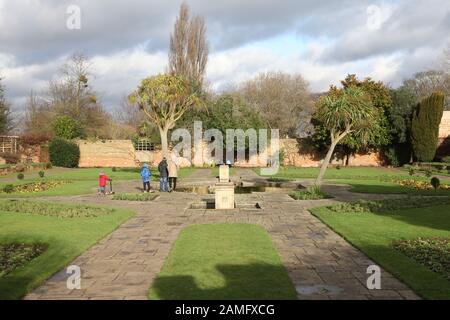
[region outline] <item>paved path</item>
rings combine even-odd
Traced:
[[[198,210],[189,209],[189,204],[206,197],[182,193],[163,194],[154,202],[145,204],[123,201],[113,201],[106,198],[99,198],[93,195],[52,198],[52,201],[64,201],[101,204],[125,207],[136,211],[137,215],[123,224],[118,229],[85,252],[72,263],[81,267],[82,273],[82,290],[67,290],[66,285],[66,277],[65,270],[60,271],[26,297],[26,299],[146,299],[149,287],[162,266],[180,230],[191,224],[227,222],[236,222],[257,224],[263,226],[270,234],[297,290],[299,299],[419,299],[410,289],[386,272],[382,271],[382,290],[370,290],[366,289],[367,267],[374,263],[308,212],[308,208],[332,203],[336,200],[304,201],[295,201],[285,194],[279,193],[256,193],[249,195],[236,195],[236,201],[246,203],[259,203],[263,206],[261,210],[238,209],[226,211]],[[197,171],[190,180],[204,178],[206,174]]]

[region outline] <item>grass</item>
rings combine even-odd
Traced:
[[[127,193],[123,194],[120,194],[114,195],[112,199],[115,200],[134,201],[152,201],[158,197],[158,195],[150,193]]]
[[[408,173],[401,169],[392,169],[380,167],[342,167],[339,169],[332,167],[327,169],[325,178],[328,182],[346,184],[352,186],[350,191],[358,193],[398,194],[431,195],[450,195],[450,190],[420,190],[400,185],[394,182],[394,180],[411,179]],[[303,179],[315,179],[319,172],[320,168],[309,168],[281,167],[277,174],[268,178],[274,181],[285,181]],[[429,182],[430,178],[420,177],[413,177],[419,181],[425,181]],[[441,184],[448,184],[448,181],[441,180]],[[256,174],[261,172],[257,169],[255,169]]]
[[[393,178],[401,176],[406,176],[406,173],[400,170],[395,170],[379,167],[342,167],[338,169],[334,167],[329,167],[326,172],[325,179],[331,180],[336,179],[354,179],[352,180],[368,179]],[[318,176],[320,168],[314,167],[305,167],[301,168],[295,167],[281,167],[276,175],[269,177],[280,179],[292,180],[309,178],[314,179]],[[260,174],[260,169],[255,169],[256,173]]]
[[[246,224],[215,224],[211,225],[193,225],[182,230],[163,266],[162,270],[157,276],[148,294],[151,299],[192,299],[196,300],[203,299],[296,299],[296,291],[267,232],[259,226]]]
[[[0,198],[7,198],[11,197],[18,198],[28,198],[46,196],[55,196],[80,195],[89,193],[93,192],[98,189],[97,181],[90,180],[82,181],[72,181],[58,187],[45,190],[37,192],[23,193],[19,192],[5,193],[0,193]],[[35,183],[31,180],[25,180],[22,182],[13,184],[14,188],[15,187],[30,183]],[[4,189],[3,188],[10,183],[0,183],[0,189]],[[46,181],[51,182],[56,181],[45,178],[40,181]]]
[[[25,214],[0,211],[0,244],[18,243],[31,245],[36,244],[43,244],[47,245],[47,250],[24,265],[17,268],[8,274],[0,277],[0,300],[7,299],[19,299],[45,281],[49,277],[69,264],[75,258],[115,229],[134,214],[129,211],[115,208],[110,210],[110,214],[93,217],[67,218],[50,216]],[[66,205],[61,205],[61,211],[66,209]]]
[[[351,187],[350,191],[358,193],[365,193],[388,194],[400,194],[413,195],[436,196],[446,196],[450,195],[450,190],[439,189],[437,190],[421,190],[413,188],[400,185],[393,182],[377,180],[357,180],[344,179],[340,180],[332,180],[331,182],[346,184],[349,184]],[[441,184],[444,184],[444,181],[441,181]],[[425,179],[428,181],[431,179]]]
[[[383,207],[376,210],[365,210],[357,213],[351,206],[334,211],[328,207],[314,208],[311,212],[352,244],[361,250],[369,257],[412,288],[417,293],[424,298],[431,299],[450,299],[450,282],[441,275],[433,271],[422,264],[399,251],[394,248],[393,243],[400,240],[413,240],[420,237],[427,238],[450,238],[450,221],[448,213],[450,212],[450,204],[439,205],[439,200],[434,201],[435,206],[417,208],[399,208],[394,210]]]
[[[98,176],[100,171],[104,171],[107,176],[113,179],[113,183],[118,181],[135,180],[140,180],[140,168],[117,168],[114,172],[112,168],[101,169],[97,168],[78,168],[74,169],[58,168],[54,168],[45,171],[45,178],[40,178],[37,172],[33,174],[25,174],[25,179],[20,181],[16,180],[16,174],[4,176],[0,178],[0,191],[7,185],[11,184],[15,187],[22,186],[28,184],[46,182],[63,181],[70,182],[56,188],[30,193],[13,192],[11,193],[0,193],[0,198],[11,197],[22,197],[53,196],[79,195],[91,193],[96,191],[98,187]],[[196,168],[181,168],[178,173],[180,178],[190,175]],[[154,168],[152,171],[152,179],[159,179],[159,174]]]

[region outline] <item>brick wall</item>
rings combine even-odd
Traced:
[[[114,140],[90,142],[91,141],[81,140],[78,143],[80,150],[80,158],[79,167],[136,167],[137,165],[135,158],[135,151],[131,140]]]
[[[449,137],[450,135],[450,111],[444,111],[443,118],[442,118],[439,130],[439,138],[441,139],[445,139]]]
[[[162,155],[160,150],[150,151],[135,151],[131,140],[115,140],[91,142],[83,140],[78,141],[80,148],[81,155],[79,167],[134,167],[142,163],[146,162],[153,166],[157,165],[162,160]],[[321,165],[323,155],[318,154],[315,150],[301,143],[294,139],[280,139],[280,149],[284,151],[284,165],[290,165],[300,167],[317,167]],[[383,160],[381,156],[378,152],[369,152],[371,153],[351,155],[349,159],[332,159],[332,164],[337,164],[344,165],[348,160],[348,164],[352,166],[379,166],[383,165]],[[446,146],[445,150],[447,150],[450,136],[450,111],[445,111],[440,127],[439,137],[441,142]],[[259,157],[251,159],[251,163],[245,162],[235,164],[244,167],[247,166],[264,165]],[[199,164],[194,162],[195,167],[210,163],[214,158],[204,154]],[[191,162],[186,159],[179,159],[180,166],[190,166]],[[206,142],[202,148],[206,148]],[[34,156],[36,159],[37,155],[35,152]]]

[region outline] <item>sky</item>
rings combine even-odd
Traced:
[[[203,15],[206,22],[210,53],[207,69],[207,81],[214,90],[220,91],[249,79],[262,72],[277,71],[301,74],[309,83],[312,92],[326,91],[330,84],[336,84],[348,74],[355,73],[362,78],[369,76],[395,87],[414,73],[439,67],[443,50],[450,41],[450,0],[398,0],[392,1],[334,0],[186,0],[193,14]],[[23,110],[29,91],[44,92],[49,81],[57,77],[59,68],[73,53],[82,53],[91,59],[94,77],[91,82],[104,106],[111,111],[146,77],[166,70],[170,35],[181,1],[129,0],[0,0],[0,74],[7,91],[7,97],[17,113]]]

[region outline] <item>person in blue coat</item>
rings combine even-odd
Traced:
[[[144,163],[140,173],[143,183],[143,188],[146,193],[150,192],[150,184],[151,172],[147,164],[148,163]]]

